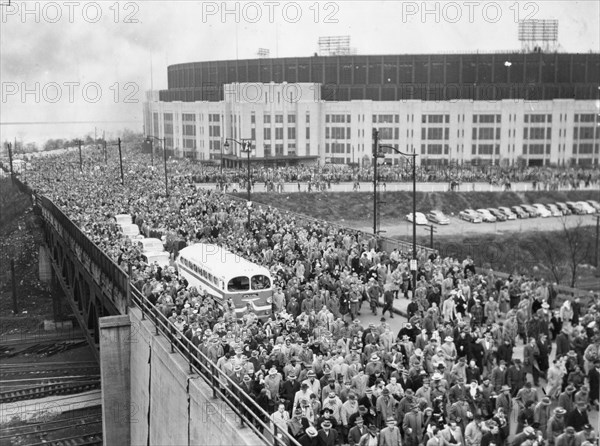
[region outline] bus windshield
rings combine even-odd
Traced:
[[[244,276],[238,276],[240,277],[235,277],[231,279],[228,283],[228,288],[227,286],[228,291],[233,292],[248,291],[249,289],[249,278]]]
[[[254,275],[252,278],[252,290],[261,290],[268,289],[271,287],[271,283],[269,277],[264,275]]]

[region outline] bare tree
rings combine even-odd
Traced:
[[[575,287],[577,280],[577,274],[579,268],[589,256],[592,244],[590,242],[589,236],[584,228],[583,219],[579,218],[578,219],[574,226],[570,227],[567,224],[567,219],[563,217],[561,221],[562,222],[565,247],[565,256],[571,275],[570,286]]]
[[[534,249],[538,258],[542,261],[542,266],[549,271],[557,284],[560,284],[569,271],[569,263],[564,251],[563,244],[557,241],[556,234],[552,235],[552,233],[542,232],[537,234],[534,240]]]

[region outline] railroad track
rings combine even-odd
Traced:
[[[18,350],[18,346],[0,345],[0,359],[16,357],[17,356],[34,354],[44,356],[52,356],[59,353],[88,345],[86,340],[77,340],[73,341],[69,340],[68,341],[54,342],[44,342],[36,343],[24,349]]]
[[[24,425],[3,429],[0,439],[0,444],[26,444],[35,441],[48,441],[46,437],[51,434],[76,427],[83,427],[97,425],[101,425],[102,421],[102,414],[98,413],[93,415],[88,415],[76,417],[70,417],[65,419],[49,421],[42,423],[28,423]]]
[[[88,380],[76,381],[70,380],[66,381],[64,380],[55,382],[48,384],[30,386],[25,388],[18,389],[0,392],[0,404],[4,404],[19,401],[37,399],[57,395],[66,395],[80,393],[100,388],[101,383],[99,379],[90,379]]]
[[[24,379],[40,377],[48,377],[74,375],[95,375],[99,373],[99,365],[95,362],[67,363],[53,363],[37,364],[33,365],[28,363],[12,364],[0,364],[0,379],[4,378],[19,377]]]
[[[98,431],[90,434],[69,437],[53,440],[48,440],[37,443],[30,444],[27,446],[82,446],[103,445],[103,436],[102,431]]]

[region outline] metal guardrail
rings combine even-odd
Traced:
[[[142,320],[149,320],[155,325],[156,335],[162,334],[170,341],[171,353],[179,352],[189,363],[189,370],[191,374],[198,373],[212,389],[214,398],[219,398],[227,404],[241,420],[242,425],[246,425],[266,444],[272,444],[276,446],[301,446],[287,431],[282,430],[275,424],[270,424],[270,415],[249,395],[240,387],[224,372],[220,369],[169,321],[167,317],[140,292],[136,287],[131,285],[131,302],[142,311]]]

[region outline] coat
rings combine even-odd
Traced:
[[[363,435],[367,433],[367,429],[364,425],[361,429],[357,426],[354,426],[349,430],[348,435],[348,442],[350,446],[357,446],[361,439]]]
[[[379,435],[379,442],[378,446],[401,446],[402,444],[401,440],[401,436],[399,428],[395,426],[390,427],[386,427],[382,429]]]
[[[421,440],[423,436],[423,412],[410,412],[405,414],[403,421],[402,426],[404,434],[404,439],[405,443],[418,444]]]
[[[323,429],[319,430],[317,435],[318,441],[319,446],[336,446],[338,443],[338,433],[334,428],[330,428],[328,436]]]

